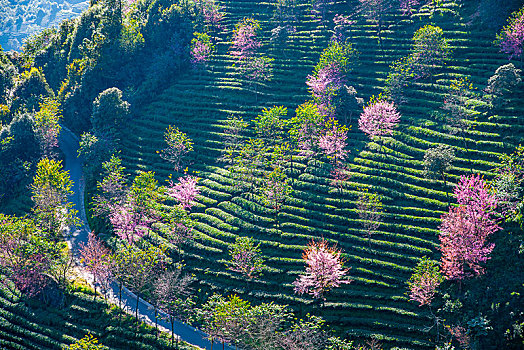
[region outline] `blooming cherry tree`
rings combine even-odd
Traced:
[[[374,137],[380,137],[393,134],[393,129],[397,127],[401,116],[397,111],[393,103],[386,101],[376,100],[372,98],[369,104],[364,109],[359,119],[359,129],[368,135],[371,139]]]
[[[439,267],[436,262],[431,260],[425,256],[416,266],[412,275],[407,283],[409,287],[409,299],[419,303],[419,306],[430,305],[434,297],[437,288],[442,283],[444,279],[439,270]]]
[[[237,237],[234,244],[230,247],[229,253],[231,258],[227,263],[229,270],[240,273],[248,279],[252,279],[261,273],[265,266],[263,258],[261,256],[260,243],[256,245],[253,239],[249,237]]]
[[[176,199],[184,209],[191,209],[194,203],[196,196],[201,192],[197,186],[198,177],[187,175],[180,178],[178,183],[174,184],[171,180],[169,183],[170,185],[165,193],[172,198]]]
[[[442,271],[447,279],[461,280],[465,278],[479,275],[483,273],[484,269],[481,264],[487,261],[495,245],[488,242],[489,236],[501,229],[493,217],[493,211],[497,204],[497,198],[490,190],[480,175],[471,175],[470,177],[462,176],[459,183],[454,190],[459,206],[450,208],[449,212],[443,215],[440,230],[440,249],[442,253]]]
[[[311,242],[304,252],[303,257],[306,264],[306,274],[299,276],[293,283],[295,293],[302,294],[307,293],[318,299],[325,300],[324,294],[334,288],[338,287],[342,284],[347,284],[352,281],[345,277],[349,269],[343,269],[343,260],[341,257],[341,251],[335,247],[330,247],[325,239],[318,242]]]
[[[244,18],[242,21],[236,24],[232,39],[232,50],[229,52],[238,59],[241,60],[253,56],[256,52],[256,50],[262,46],[262,44],[257,37],[261,30],[260,23],[252,18]]]
[[[346,141],[347,139],[347,127],[343,125],[339,125],[337,120],[330,118],[326,124],[325,129],[319,139],[319,147],[324,153],[332,162],[335,165],[337,165],[339,161],[344,160],[348,153],[349,152],[345,149],[347,145]]]
[[[111,278],[111,267],[110,252],[108,248],[104,246],[102,242],[95,236],[93,232],[90,232],[88,236],[88,240],[86,244],[81,244],[80,256],[82,261],[86,268],[93,276],[93,282],[95,290],[94,297],[96,299],[96,287],[97,283],[101,285],[104,290],[108,289]]]
[[[508,20],[508,23],[501,31],[497,36],[496,42],[500,47],[503,52],[509,55],[509,59],[516,57],[521,59],[521,67],[522,65],[522,55],[524,47],[524,6],[520,10],[516,11],[512,14]]]
[[[190,60],[193,67],[197,68],[205,66],[213,54],[215,50],[215,45],[211,41],[209,34],[203,33],[195,32],[194,37],[191,42],[190,55],[191,56]]]

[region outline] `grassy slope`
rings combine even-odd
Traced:
[[[234,292],[259,301],[268,300],[295,305],[301,313],[312,309],[307,299],[294,296],[291,283],[303,269],[301,252],[310,240],[322,236],[337,243],[344,250],[353,282],[332,292],[322,313],[327,320],[342,327],[352,336],[382,335],[384,345],[414,348],[428,348],[428,335],[422,330],[427,323],[427,315],[405,297],[405,282],[418,259],[425,255],[436,257],[439,217],[447,208],[445,190],[441,184],[424,178],[422,161],[424,150],[438,143],[450,144],[455,148],[458,158],[452,171],[452,180],[471,169],[488,174],[501,152],[506,152],[517,144],[523,128],[516,121],[523,107],[512,103],[499,115],[483,121],[467,134],[470,152],[466,153],[460,138],[448,135],[429,115],[441,107],[444,89],[455,74],[466,74],[481,89],[498,66],[507,62],[491,43],[495,35],[465,25],[466,18],[447,16],[431,19],[425,14],[410,20],[397,15],[390,18],[385,35],[383,51],[378,50],[374,25],[360,16],[352,32],[354,46],[361,52],[360,63],[351,82],[366,100],[381,91],[391,61],[408,54],[412,34],[422,25],[433,22],[442,27],[454,50],[452,62],[430,82],[420,80],[409,92],[409,102],[401,107],[403,118],[397,133],[385,143],[385,153],[378,152],[378,145],[369,142],[354,123],[349,137],[351,154],[349,162],[354,174],[350,182],[354,186],[340,195],[329,183],[329,164],[310,164],[305,173],[295,172],[295,192],[281,213],[281,234],[274,229],[272,212],[263,207],[257,197],[241,195],[226,169],[215,161],[220,154],[222,123],[231,113],[251,121],[265,106],[284,105],[293,110],[308,98],[305,81],[330,37],[305,11],[300,17],[297,31],[285,53],[272,49],[268,43],[262,49],[275,59],[275,76],[272,82],[261,88],[258,98],[244,85],[242,79],[231,66],[233,59],[228,54],[230,32],[219,35],[218,54],[207,71],[200,74],[188,71],[145,108],[142,114],[127,127],[123,156],[129,171],[153,170],[164,179],[171,171],[155,152],[163,147],[163,132],[168,125],[175,124],[195,141],[191,169],[200,171],[202,190],[201,203],[194,216],[198,221],[196,243],[185,250],[185,261],[209,289],[224,292]],[[226,270],[223,262],[228,259],[228,247],[237,235],[252,236],[259,240],[269,268],[260,279],[248,285],[236,275]],[[368,245],[355,210],[356,186],[367,186],[381,194],[387,214],[384,223]],[[262,22],[266,35],[270,31],[271,3],[244,0],[221,2],[227,8],[225,22],[230,30],[242,17],[253,15]],[[350,6],[337,3],[336,13],[350,12]],[[511,101],[518,101],[523,92],[521,86]]]
[[[1,285],[0,290],[0,349],[18,349],[59,350],[81,338],[89,332],[107,346],[112,349],[140,349],[147,350],[170,349],[167,333],[163,334],[161,339],[155,339],[153,328],[142,324],[136,336],[134,318],[129,316],[124,316],[120,322],[115,309],[110,307],[100,298],[93,302],[92,291],[86,290],[80,286],[76,286],[65,298],[65,307],[57,309],[41,305],[39,301],[24,301]],[[181,349],[195,349],[183,343]]]

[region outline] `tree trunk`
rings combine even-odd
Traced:
[[[158,312],[156,304],[154,307],[155,321],[155,339],[159,338],[158,337]]]
[[[169,319],[171,324],[171,348],[173,348],[174,340],[174,317],[171,315],[169,315]]]
[[[118,283],[119,287],[119,322],[121,321],[122,311],[122,282],[120,282]]]
[[[93,284],[94,290],[93,301],[97,300],[96,299],[96,278],[93,274]]]
[[[138,328],[138,316],[139,300],[140,298],[138,293],[137,292],[136,302],[136,306],[135,315],[137,326]]]

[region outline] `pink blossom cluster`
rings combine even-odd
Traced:
[[[400,4],[399,2],[400,8],[401,10],[404,15],[408,15],[411,16],[413,12],[414,7],[418,5],[419,4],[419,0],[400,0]]]
[[[323,240],[319,242],[311,242],[303,255],[306,265],[306,274],[299,276],[299,278],[293,282],[295,292],[299,294],[307,293],[316,298],[324,298],[324,293],[343,284],[350,283],[350,280],[344,278],[349,269],[344,269],[340,251],[333,247],[329,247],[326,241]]]
[[[329,123],[333,127],[327,129],[319,138],[319,146],[329,158],[334,159],[335,164],[340,160],[344,160],[348,152],[345,148],[346,147],[347,133],[346,129],[339,128],[335,122]]]
[[[240,59],[252,56],[258,48],[260,48],[262,44],[257,37],[257,29],[255,25],[246,22],[239,25],[234,33],[233,38],[233,51],[230,51],[232,55]]]
[[[197,185],[198,178],[194,176],[186,175],[179,179],[178,183],[174,184],[171,180],[170,185],[166,192],[166,194],[172,198],[177,200],[181,204],[184,209],[191,209],[194,203],[196,197],[200,192],[200,191]]]
[[[25,295],[29,297],[37,295],[47,284],[47,278],[45,274],[49,269],[50,262],[49,258],[43,254],[33,254],[30,260],[24,260],[25,264],[17,264],[12,267],[12,272],[10,279],[18,290]]]
[[[88,240],[86,244],[81,244],[80,254],[82,261],[86,268],[94,277],[94,283],[102,286],[102,289],[108,290],[112,275],[112,269],[110,257],[110,252],[108,248],[104,246],[102,242],[97,238],[93,232],[90,232],[88,236]]]
[[[392,135],[394,129],[397,125],[401,116],[397,111],[393,103],[386,101],[377,101],[365,107],[363,112],[360,117],[359,122],[359,129],[371,137],[376,136]]]
[[[335,109],[333,106],[333,98],[338,90],[344,86],[344,78],[341,72],[340,67],[337,63],[331,63],[320,69],[315,75],[308,75],[306,83],[316,102],[323,114],[330,116],[334,115]]]
[[[497,37],[501,49],[504,53],[509,54],[509,60],[514,56],[518,58],[522,56],[524,44],[524,8],[515,13],[509,25],[505,26],[502,31]]]
[[[123,205],[119,204],[112,205],[109,215],[109,220],[113,227],[115,234],[121,239],[131,244],[139,238],[143,237],[148,233],[149,227],[152,221],[140,213],[131,206],[126,204]]]
[[[211,56],[212,52],[212,47],[209,45],[205,43],[200,41],[197,41],[193,43],[190,54],[191,56],[190,61],[193,66],[198,66],[208,61]]]
[[[196,5],[200,10],[205,22],[208,26],[215,26],[219,28],[222,28],[220,24],[224,16],[224,12],[221,12],[222,8],[216,4],[214,0],[195,0]]]
[[[349,32],[350,27],[356,23],[355,19],[350,21],[349,16],[345,16],[337,13],[333,19],[335,25],[334,29],[334,33],[331,39],[339,42],[340,43],[344,43],[348,37],[347,33]]]
[[[492,216],[493,210],[497,204],[497,200],[494,194],[490,193],[484,180],[478,174],[469,176],[462,176],[459,183],[454,190],[459,206],[450,208],[449,212],[443,215],[440,230],[440,249],[442,253],[442,271],[447,278],[460,280],[465,278],[479,275],[483,273],[485,269],[480,265],[489,259],[489,255],[494,247],[494,243],[488,243],[489,236],[498,231],[500,227]]]

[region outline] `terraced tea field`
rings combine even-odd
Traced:
[[[369,142],[356,123],[360,111],[355,111],[348,136],[350,153],[347,165],[353,170],[347,188],[341,191],[330,185],[330,164],[302,160],[286,170],[293,179],[294,192],[279,214],[280,228],[275,228],[273,211],[265,207],[259,197],[242,193],[229,172],[218,160],[223,148],[224,121],[231,115],[240,116],[245,120],[253,120],[266,106],[285,105],[291,112],[310,97],[305,82],[331,35],[301,4],[297,28],[285,50],[274,49],[269,42],[273,4],[266,2],[235,0],[219,2],[225,7],[225,30],[215,38],[218,51],[205,72],[187,71],[152,102],[141,109],[141,114],[126,127],[122,156],[128,171],[153,170],[161,180],[167,179],[172,170],[155,152],[164,148],[163,132],[170,125],[175,125],[192,138],[195,144],[189,169],[198,172],[202,192],[193,216],[197,221],[195,242],[184,249],[184,262],[200,279],[204,290],[223,293],[235,293],[255,302],[270,301],[292,305],[299,314],[320,313],[326,320],[355,337],[377,336],[387,348],[431,349],[425,329],[430,317],[406,297],[406,282],[414,266],[423,255],[437,258],[439,217],[447,210],[446,188],[438,181],[428,179],[423,172],[424,150],[441,143],[453,146],[457,156],[449,180],[456,182],[458,175],[479,172],[489,176],[500,154],[512,150],[523,137],[522,100],[524,93],[521,85],[515,90],[504,110],[497,115],[482,119],[466,133],[467,151],[461,137],[449,134],[434,112],[441,111],[446,86],[459,74],[468,75],[479,91],[485,87],[488,79],[500,65],[507,63],[507,59],[492,43],[496,34],[468,24],[465,7],[444,1],[448,13],[431,17],[427,10],[411,18],[392,13],[386,21],[382,48],[378,48],[375,25],[360,15],[353,17],[358,22],[351,28],[351,41],[360,53],[358,66],[354,71],[350,82],[364,100],[382,91],[391,62],[409,54],[413,33],[427,23],[441,26],[453,49],[452,58],[444,69],[429,80],[416,80],[407,92],[408,102],[400,107],[402,117],[400,126],[392,137],[386,139],[382,149],[377,143]],[[320,311],[309,298],[295,296],[292,283],[304,269],[301,254],[308,242],[323,237],[335,243],[343,250],[353,282],[329,293],[324,307]],[[252,15],[261,22],[265,35],[264,52],[274,59],[274,80],[259,87],[257,95],[233,67],[234,59],[228,53],[231,30],[238,21]],[[253,236],[259,242],[268,267],[261,278],[249,283],[225,267],[229,245],[239,236]],[[356,211],[356,200],[362,188],[368,188],[380,194],[386,211],[384,223],[368,242]],[[334,3],[332,13],[350,14],[357,1]]]
[[[116,308],[112,308],[99,297],[95,302],[93,299],[91,290],[77,284],[65,298],[63,307],[58,308],[50,307],[40,301],[23,299],[19,295],[2,286],[0,290],[0,349],[13,349],[57,350],[61,349],[90,333],[95,337],[99,339],[101,344],[108,346],[112,349],[140,349],[147,350],[170,349],[169,339],[166,332],[162,337],[156,340],[153,327],[141,325],[137,333],[133,317],[123,315],[120,320]],[[181,342],[181,349],[187,350],[195,348]]]

